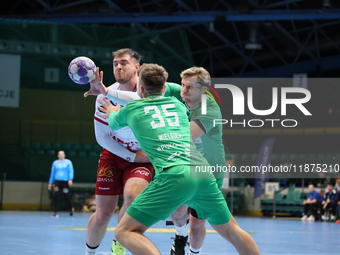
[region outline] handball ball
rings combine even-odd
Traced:
[[[68,73],[71,80],[78,84],[86,84],[92,81],[95,77],[96,66],[94,62],[89,58],[82,56],[81,56],[72,60],[69,65],[68,69]]]

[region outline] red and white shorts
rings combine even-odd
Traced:
[[[132,163],[125,160],[113,154],[107,150],[103,148],[101,153],[99,162],[98,166],[96,184],[96,195],[119,195],[123,194],[124,186],[127,180],[131,178],[140,178],[145,180],[150,183],[153,177],[153,167],[151,163]]]

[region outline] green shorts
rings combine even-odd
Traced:
[[[125,212],[130,216],[136,220],[149,227],[161,220],[164,220],[183,204],[185,204],[197,211],[199,218],[208,220],[211,225],[220,225],[229,222],[231,215],[225,200],[217,185],[215,178],[194,178],[190,177],[190,167],[186,165],[181,165],[168,168],[156,176],[148,186],[133,202]]]

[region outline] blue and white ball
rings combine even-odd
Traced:
[[[86,84],[90,82],[95,78],[96,66],[94,62],[89,58],[82,56],[81,56],[72,60],[69,65],[68,69],[68,73],[71,80],[78,84]]]

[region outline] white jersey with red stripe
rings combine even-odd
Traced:
[[[125,127],[121,129],[117,130],[112,130],[108,125],[107,118],[104,118],[99,115],[101,113],[98,109],[100,104],[96,99],[94,121],[96,139],[99,145],[105,149],[118,156],[130,162],[133,162],[135,157],[135,152],[141,149],[130,127]],[[116,82],[108,88],[111,90],[114,89],[119,90],[119,83]],[[98,95],[97,99],[101,99],[107,96],[102,95]],[[118,105],[113,101],[110,97],[110,100],[113,105]]]

